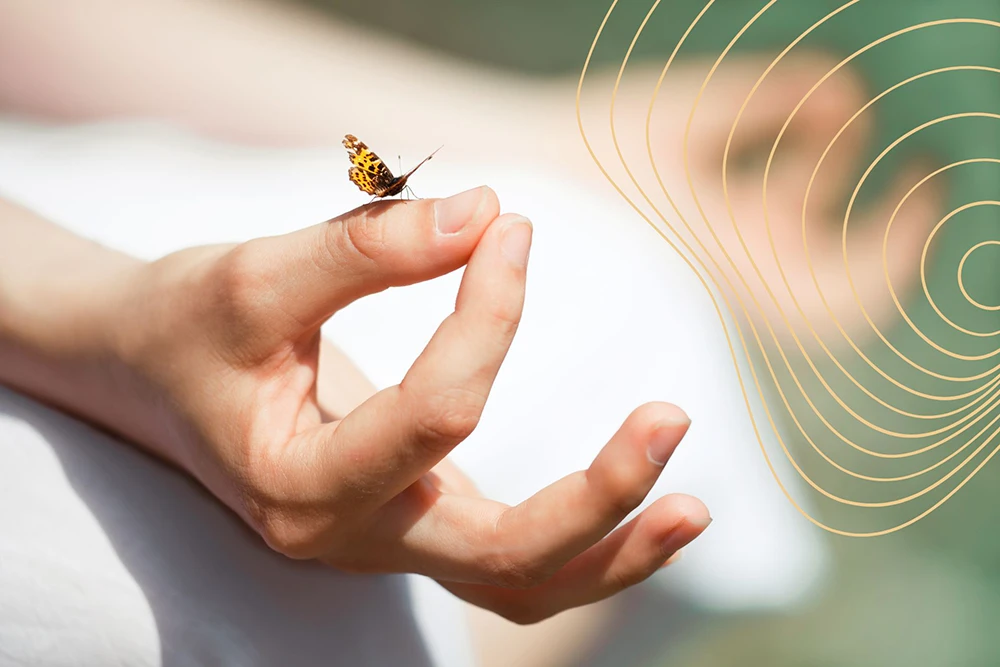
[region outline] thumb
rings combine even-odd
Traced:
[[[282,310],[307,327],[319,325],[339,309],[360,298],[392,287],[417,283],[452,272],[467,262],[489,223],[499,215],[499,202],[491,188],[483,186],[447,198],[410,201],[381,201],[361,207],[332,220],[289,234],[258,241],[271,258],[270,285]]]

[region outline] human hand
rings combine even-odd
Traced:
[[[75,411],[141,444],[187,471],[245,520],[275,550],[296,559],[318,559],[345,571],[371,573],[412,572],[434,577],[457,596],[519,622],[535,622],[565,609],[600,600],[646,578],[708,525],[708,512],[697,499],[676,495],[660,499],[625,526],[613,530],[645,497],[689,425],[684,413],[669,404],[648,404],[633,412],[587,471],[570,475],[514,508],[485,499],[444,457],[474,429],[519,322],[532,226],[518,215],[499,215],[499,204],[491,189],[481,188],[444,200],[376,203],[299,232],[235,245],[186,249],[155,262],[123,268],[102,309],[107,342],[96,372],[104,379],[89,382],[88,406]],[[347,368],[321,340],[320,326],[339,309],[368,294],[448,273],[468,263],[453,313],[444,322],[398,386],[337,404],[324,389],[345,383],[335,372]]]

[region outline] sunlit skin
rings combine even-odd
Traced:
[[[448,199],[376,203],[299,232],[235,245],[187,249],[146,264],[78,239],[8,204],[0,210],[1,292],[10,305],[0,317],[0,381],[114,431],[189,473],[252,527],[275,550],[295,559],[318,559],[349,573],[419,573],[436,579],[456,596],[519,623],[534,623],[566,609],[599,601],[647,578],[709,525],[709,512],[698,499],[677,494],[661,498],[621,528],[616,526],[645,499],[690,423],[679,407],[657,403],[638,407],[586,471],[571,474],[514,508],[483,498],[446,457],[476,426],[521,317],[532,226],[523,216],[501,213],[496,194],[483,186]],[[352,405],[323,393],[340,382],[320,335],[320,326],[340,309],[371,293],[444,275],[465,265],[454,313],[445,320],[398,386],[355,395]],[[70,256],[75,269],[32,280],[39,266]]]
[[[428,141],[449,146],[442,159],[523,166],[525,142],[533,146],[532,169],[550,171],[600,192],[607,185],[586,154],[573,121],[576,75],[547,81],[504,75],[441,57],[355,27],[298,15],[275,4],[213,0],[198,2],[104,0],[70,4],[48,0],[13,0],[0,4],[0,106],[17,114],[57,121],[153,116],[223,140],[275,146],[328,146],[336,150],[346,130],[414,159],[426,155]],[[721,154],[734,114],[763,64],[742,57],[716,74],[691,135],[692,171],[707,210],[717,219],[726,216],[719,186]],[[530,642],[491,614],[481,617],[488,633],[514,637],[490,644],[516,653],[487,652],[484,664],[548,665],[573,663],[572,652],[590,640],[596,617],[610,617],[615,611],[614,599],[561,615],[540,625],[542,641]],[[829,58],[797,58],[795,66],[774,72],[760,96],[769,102],[749,108],[736,151],[746,154],[776,131],[805,91],[830,68]],[[657,107],[657,163],[671,191],[684,191],[679,138],[687,112],[705,73],[705,63],[678,62]],[[803,135],[785,155],[769,191],[774,208],[770,223],[780,255],[794,258],[801,250],[799,203],[803,179],[815,164],[819,136]],[[373,388],[342,353],[323,342],[316,377],[317,400],[333,417],[342,417],[372,396]],[[933,191],[925,190],[897,226],[898,286],[911,286],[918,253],[906,256],[924,240],[937,204]],[[52,265],[62,265],[79,250],[75,239],[43,223],[23,224],[27,214],[19,212],[17,228],[3,227],[3,248],[31,247],[14,260],[33,256],[38,247],[50,248]],[[618,127],[624,144],[635,131],[635,145],[641,146],[650,91],[662,64],[654,63],[627,79],[618,100]],[[803,124],[826,128],[865,100],[856,77],[848,73],[799,114]],[[814,265],[831,277],[840,268],[839,221],[820,209],[810,223]],[[740,203],[750,242],[760,243],[763,221],[754,197],[762,180],[751,170],[730,174],[731,198]],[[207,266],[233,249],[191,250],[158,263],[165,281],[185,262]],[[95,267],[117,267],[124,272],[135,270],[133,261],[113,254],[98,262],[81,253],[80,266],[98,282],[108,281]],[[845,149],[832,168],[841,174],[856,166],[865,128],[841,141]],[[845,286],[820,276],[835,310],[857,311]],[[861,237],[855,280],[863,284],[882,279],[880,274],[866,273],[864,256],[881,250]],[[607,99],[584,97],[585,114],[603,127],[607,122]],[[371,84],[368,71],[392,71],[405,60],[408,69],[389,86]],[[896,202],[907,175],[872,208],[872,219]],[[831,173],[813,195],[821,203],[835,197],[838,179]],[[593,89],[609,91],[614,73],[592,73]],[[110,416],[142,437],[140,421],[120,412]],[[364,90],[366,105],[344,104],[344,90]],[[435,467],[436,480],[463,479],[450,473],[446,459]],[[730,225],[717,225],[725,247],[735,247]],[[56,384],[73,382],[80,372],[63,369]],[[367,67],[357,68],[351,58],[363,48]],[[463,254],[473,255],[469,245],[450,259],[456,269]],[[801,301],[806,311],[823,307],[818,301]],[[185,34],[185,49],[177,49],[174,34]],[[219,86],[215,71],[226,71],[226,86]],[[264,72],[295,72],[296,76],[263,76]],[[769,248],[757,248],[754,255],[767,257]],[[399,123],[399,109],[406,109],[406,123]],[[868,309],[878,318],[879,303]]]

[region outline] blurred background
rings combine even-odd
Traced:
[[[339,142],[345,132],[357,134],[394,166],[397,151],[405,168],[444,142],[437,177],[426,166],[412,185],[422,197],[448,193],[464,180],[482,178],[538,224],[538,304],[559,304],[572,326],[592,328],[592,336],[565,349],[578,359],[552,372],[562,380],[589,377],[581,395],[517,384],[515,370],[497,389],[501,407],[529,400],[566,416],[610,405],[609,426],[628,403],[668,388],[695,419],[716,422],[691,437],[715,443],[679,462],[672,486],[704,497],[717,521],[674,571],[603,606],[522,629],[473,615],[483,665],[691,666],[952,666],[1000,664],[993,627],[1000,618],[1000,538],[996,464],[988,465],[954,498],[922,522],[885,538],[859,540],[826,535],[791,510],[761,461],[710,303],[671,252],[610,190],[583,148],[573,115],[576,78],[609,4],[606,0],[383,0],[379,3],[341,0],[82,2],[0,0],[0,189],[76,229],[142,255],[155,256],[180,245],[277,231],[364,203],[350,190]],[[787,201],[790,214],[770,221],[789,245],[797,240],[803,180],[833,132],[874,94],[920,71],[952,65],[1000,66],[996,26],[942,26],[902,36],[854,60],[799,121],[807,128],[788,151],[786,173],[770,197]],[[760,188],[761,158],[792,107],[833,64],[875,39],[919,22],[966,16],[1000,22],[1000,0],[860,1],[807,39],[801,55],[776,72],[738,148],[741,170],[732,187]],[[844,205],[860,173],[892,140],[929,119],[964,110],[1000,114],[1000,80],[995,73],[960,72],[921,81],[883,99],[862,129],[848,137],[836,179],[828,182],[828,209],[808,221],[820,263],[837,264]],[[841,2],[779,2],[736,46],[702,103],[708,120],[692,134],[693,177],[710,199],[719,190],[718,165],[732,118],[754,80],[780,49]],[[347,314],[330,332],[380,385],[392,382],[450,297],[448,282],[419,298],[390,296]],[[995,163],[957,173],[911,204],[902,217],[898,282],[909,314],[928,335],[963,346],[921,294],[916,269],[926,234],[946,212],[968,202],[998,198],[1000,170]],[[908,168],[923,160],[933,169],[961,159],[1000,157],[1000,123],[993,117],[939,125],[895,149],[868,181],[861,200],[873,223],[915,182]],[[757,0],[718,0],[688,42],[664,91],[661,151],[667,182],[680,185],[684,177],[670,128],[679,126],[711,62],[764,3]],[[637,75],[623,84],[618,110],[624,136],[644,123],[652,80],[704,3],[684,0],[660,7],[631,59]],[[498,446],[455,454],[490,494],[513,502],[593,453],[582,448],[523,473]],[[593,58],[592,95],[583,98],[583,118],[606,127],[607,97],[619,64],[650,2],[621,0]],[[955,265],[967,249],[996,233],[996,208],[981,207],[944,229],[928,260],[928,282],[945,303],[955,300]],[[966,267],[965,285],[981,303],[1000,304],[999,263],[981,260]],[[517,426],[553,419],[546,409],[512,415],[496,411],[483,420],[483,444],[518,435]],[[886,300],[872,307],[889,338],[919,361],[926,351]],[[524,372],[561,342],[531,326],[528,307],[523,354],[510,362]],[[881,281],[881,231],[867,236],[861,227],[859,249],[875,248],[857,269],[860,285]],[[794,494],[831,525],[855,520],[840,506],[815,500],[793,484]],[[372,351],[371,327],[392,326],[399,313],[422,324],[407,334],[381,331],[376,340],[398,352]],[[934,366],[944,376],[990,372],[991,358]],[[980,330],[998,329],[997,311],[975,310],[962,320]],[[877,363],[900,364],[860,326],[858,335]],[[145,217],[142,203],[120,195],[130,187],[168,208]],[[936,392],[914,369],[899,367],[896,378]],[[783,434],[797,452],[805,448],[783,414]],[[837,425],[852,438],[869,435],[846,417]],[[899,415],[878,413],[886,428],[907,428]],[[820,482],[846,494],[843,480],[830,475]],[[700,346],[682,365],[683,345]],[[227,220],[205,221],[209,209]]]
[[[587,664],[830,666],[881,665],[1000,665],[1000,648],[990,628],[1000,617],[1000,560],[998,468],[988,465],[966,488],[935,514],[898,534],[872,540],[827,539],[833,558],[831,582],[802,606],[771,613],[707,614],[682,602],[657,601],[629,618],[646,617],[648,630],[611,634],[603,653]],[[533,77],[576,76],[609,3],[604,0],[515,0],[508,3],[390,0],[373,13],[367,3],[309,0],[308,5],[425,47],[433,47],[467,60]],[[919,81],[882,100],[855,156],[850,182],[892,141],[927,120],[961,112],[1000,113],[1000,77],[995,73],[952,73]],[[996,26],[946,25],[901,36],[852,61],[851,67],[870,96],[918,72],[958,65],[1000,66],[1000,45]],[[804,44],[838,60],[880,37],[923,22],[964,17],[1000,21],[1000,4],[995,0],[919,1],[913,2],[861,2],[810,36]],[[1000,125],[995,117],[948,123],[918,135],[890,155],[862,194],[874,202],[886,194],[896,174],[921,157],[936,167],[963,159],[1000,157]],[[940,303],[956,306],[954,269],[965,250],[996,235],[997,209],[966,211],[959,223],[947,227],[931,253],[928,280]],[[842,2],[815,0],[808,2],[779,2],[737,45],[735,58],[774,53]],[[710,11],[681,52],[682,58],[715,57],[764,2],[722,0]],[[652,63],[658,69],[704,3],[696,1],[663,3],[633,54],[632,64]],[[1000,171],[995,164],[953,173],[934,200],[923,203],[934,221],[965,203],[998,198]],[[597,64],[617,68],[634,33],[650,8],[650,2],[619,2],[594,57]],[[907,313],[931,336],[971,355],[995,349],[995,343],[957,336],[931,310],[923,296],[907,292]],[[976,265],[966,277],[985,303],[998,303],[1000,276],[995,258]],[[903,331],[897,316],[886,323],[891,339],[920,363],[929,356],[922,343]],[[994,364],[989,358],[974,366],[954,360],[933,367],[942,374],[988,373]],[[962,312],[962,321],[979,332],[997,329],[997,313]],[[896,369],[897,377],[929,391],[950,392],[956,385],[921,383],[913,369]],[[848,513],[831,503],[819,512],[819,518],[834,524]],[[877,416],[886,427],[904,428],[904,420],[885,411]],[[892,365],[891,355],[884,347],[871,345],[875,360]],[[863,439],[863,431],[845,417],[839,426]],[[897,406],[916,410],[914,397],[894,396]],[[829,489],[845,491],[851,487],[827,474]],[[918,219],[909,221],[925,236],[929,227]],[[774,127],[761,128],[761,137],[773,141]],[[916,253],[903,260],[915,265]]]

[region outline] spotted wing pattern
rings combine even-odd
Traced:
[[[395,177],[378,156],[354,135],[348,134],[343,141],[352,165],[348,171],[350,180],[357,185],[360,190],[375,197],[382,197],[391,194],[399,179]]]

